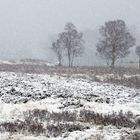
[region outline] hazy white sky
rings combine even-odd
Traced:
[[[50,45],[49,39],[51,35],[56,34],[62,31],[64,27],[65,23],[70,21],[74,23],[80,30],[85,30],[89,29],[93,30],[99,28],[100,25],[104,24],[105,21],[116,19],[121,19],[125,20],[130,27],[134,27],[135,31],[137,32],[137,36],[139,36],[140,26],[140,0],[0,0],[0,58],[7,59],[13,58],[28,57],[32,56],[38,58],[51,58],[49,49]],[[46,46],[46,50],[44,49]]]

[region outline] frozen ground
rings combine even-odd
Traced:
[[[27,74],[17,73],[1,72],[0,75],[0,123],[9,122],[16,122],[17,120],[24,121],[24,113],[35,109],[42,110],[46,110],[52,113],[60,113],[64,111],[73,112],[79,112],[82,110],[88,110],[96,112],[94,113],[107,114],[111,114],[114,112],[118,113],[121,109],[123,113],[132,111],[133,116],[140,114],[140,89],[131,88],[123,86],[119,86],[114,84],[109,84],[105,83],[95,82],[88,80],[73,78],[61,77],[57,75],[47,75]],[[103,140],[120,140],[121,136],[126,135],[133,132],[132,128],[117,128],[119,127],[109,125],[105,126],[100,125],[96,125],[92,122],[89,123],[75,120],[77,121],[74,123],[80,123],[83,127],[88,126],[88,129],[85,128],[79,131],[65,132],[60,135],[56,137],[45,135],[39,136],[22,133],[18,133],[2,132],[1,136],[1,140],[37,140],[84,140],[98,140],[98,137]],[[49,122],[44,122],[45,126],[46,125],[53,123],[49,120]]]

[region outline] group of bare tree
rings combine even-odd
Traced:
[[[83,52],[84,47],[83,34],[76,29],[75,25],[74,25],[71,23],[67,23],[65,26],[64,32],[63,32],[58,35],[58,39],[54,42],[52,44],[52,48],[53,50],[56,54],[58,59],[59,65],[60,67],[62,64],[62,63],[64,56],[66,56],[68,60],[68,66],[71,67],[73,66],[74,59],[82,54]]]
[[[96,46],[98,54],[103,58],[106,59],[108,64],[113,68],[114,68],[115,64],[120,58],[124,58],[125,57],[130,53],[129,49],[134,46],[135,46],[136,42],[136,40],[131,34],[128,30],[128,29],[124,21],[122,20],[116,20],[112,21],[109,21],[105,23],[105,25],[101,27],[99,31],[100,31],[101,38]],[[69,67],[73,66],[74,58],[75,58],[79,56],[83,53],[84,43],[83,39],[83,35],[82,33],[77,31],[76,27],[71,23],[67,23],[65,26],[65,28],[64,32],[63,32],[58,35],[58,39],[54,42],[52,44],[52,48],[55,53],[56,53],[59,63],[59,67],[60,65],[61,67],[64,56],[67,56],[68,61],[68,65]],[[140,47],[139,45],[136,49],[136,54],[138,55],[139,59],[139,69],[140,67]]]

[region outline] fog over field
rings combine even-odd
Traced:
[[[0,0],[0,140],[140,140],[140,15],[140,0]]]
[[[78,59],[77,64],[84,65],[92,65],[97,64],[102,61],[95,55],[96,49],[96,44],[99,37],[98,29],[105,22],[109,20],[121,19],[125,21],[128,27],[134,36],[137,40],[137,44],[140,45],[140,38],[139,40],[140,32],[140,23],[139,10],[140,0],[0,0],[0,59],[13,59],[30,58],[45,59],[51,62],[55,62],[56,60],[55,56],[50,48],[51,45],[54,38],[56,38],[57,34],[63,31],[66,22],[71,22],[75,24],[79,30],[80,30],[84,33],[85,47],[85,52],[82,57]],[[133,48],[132,53],[128,59],[134,61],[132,60],[137,60]]]

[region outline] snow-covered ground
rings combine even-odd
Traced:
[[[90,80],[80,79],[75,78],[61,77],[57,75],[44,75],[16,73],[2,72],[0,74],[0,123],[5,122],[13,122],[17,120],[24,120],[24,112],[27,111],[37,109],[42,110],[46,110],[50,112],[56,112],[69,111],[71,112],[83,110],[88,110],[93,111],[99,113],[107,114],[111,114],[114,112],[120,112],[121,109],[124,113],[130,111],[135,115],[140,114],[140,89],[131,88],[119,85],[121,86],[113,84],[94,82]],[[85,129],[81,131],[67,132],[62,135],[55,138],[51,137],[49,138],[45,136],[27,136],[23,134],[10,134],[6,132],[1,134],[1,140],[13,139],[14,140],[18,139],[23,140],[64,140],[96,140],[99,135],[104,140],[120,140],[120,136],[127,134],[125,131],[133,131],[129,128],[125,128],[119,129],[114,126],[98,126],[91,124],[87,124],[91,127],[89,129]]]
[[[0,64],[4,64],[13,65],[20,65],[18,64],[22,65],[24,64],[25,65],[44,65],[51,66],[55,66],[55,64],[49,63],[49,62],[36,59],[23,59],[19,60],[15,60],[11,61],[7,60],[0,60]]]

